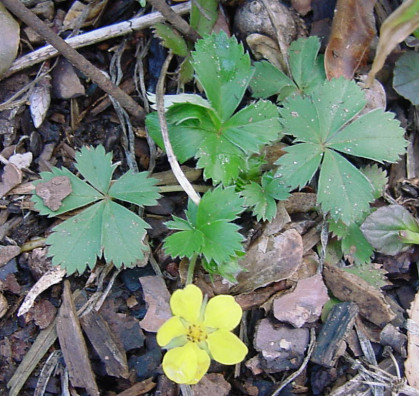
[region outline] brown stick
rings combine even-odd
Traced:
[[[164,0],[147,0],[150,4],[164,16],[167,21],[168,21],[187,38],[191,41],[194,42],[201,38],[201,36],[183,19],[176,13],[172,9]]]
[[[0,0],[5,6],[23,22],[34,30],[53,46],[77,68],[99,86],[103,90],[117,100],[126,110],[129,114],[141,121],[145,119],[145,114],[144,109],[129,96],[114,84],[96,67],[84,57],[71,47],[60,37],[55,33],[36,16],[29,10],[18,0]]]

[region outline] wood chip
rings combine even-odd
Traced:
[[[0,267],[1,267],[7,264],[8,262],[19,254],[20,254],[21,250],[19,246],[9,245],[11,246],[0,246]]]
[[[232,288],[231,293],[246,293],[267,285],[272,282],[276,282],[290,278],[302,263],[303,249],[303,245],[301,236],[295,229],[290,229],[278,235],[268,235],[262,234],[251,246],[243,260],[240,260],[240,264],[246,271],[239,274],[237,278],[238,284]]]
[[[348,333],[352,330],[357,315],[359,310],[356,304],[352,303],[341,303],[334,306],[328,316],[326,322],[323,326],[317,339],[317,344],[311,357],[311,361],[322,366],[332,368],[336,361],[344,352],[346,347],[345,338]]]
[[[137,383],[133,385],[129,388],[120,393],[117,394],[117,396],[136,396],[144,394],[152,390],[156,385],[157,384],[153,382],[152,378],[149,378],[145,380]]]
[[[392,321],[396,316],[385,299],[382,292],[359,277],[326,263],[325,264],[323,273],[326,285],[336,298],[342,301],[350,301],[354,302],[358,305],[361,315],[373,323],[382,328],[388,323]]]
[[[100,358],[105,368],[107,374],[114,377],[123,378],[128,378],[129,374],[127,360],[125,352],[121,344],[114,335],[107,323],[99,313],[95,311],[92,311],[80,318],[81,325],[90,342]]]
[[[409,316],[408,325],[408,357],[405,363],[405,372],[409,385],[419,390],[419,293],[416,293],[415,298],[411,306],[411,309],[407,311]]]
[[[65,363],[67,367],[71,384],[75,387],[80,387],[85,389],[92,396],[99,396],[99,392],[92,369],[89,359],[89,354],[80,326],[70,288],[70,284],[67,279],[64,283],[64,289],[62,297],[63,302],[60,308],[57,320],[57,333]]]

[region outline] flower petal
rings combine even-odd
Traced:
[[[212,358],[220,363],[229,365],[238,363],[242,361],[245,357],[248,352],[246,345],[235,335],[228,331],[222,329],[214,332],[208,335],[207,342]]]
[[[207,353],[201,349],[194,343],[189,342],[185,346],[172,349],[166,353],[163,359],[163,369],[167,377],[174,382],[181,384],[195,384],[200,381],[200,380],[208,370],[210,363],[210,359]]]
[[[228,295],[222,295],[211,298],[207,305],[205,312],[204,323],[206,327],[210,327],[218,329],[232,330],[238,325],[241,319],[242,315],[242,310],[239,304],[235,301],[233,297]]]
[[[186,335],[187,331],[184,326],[182,322],[178,316],[174,316],[167,320],[158,330],[156,339],[159,346],[163,347],[170,343],[171,340],[179,336]]]
[[[191,323],[198,321],[199,316],[201,308],[203,297],[201,290],[196,286],[191,284],[182,289],[176,290],[173,294],[170,300],[170,304],[172,312],[174,316],[179,316]]]

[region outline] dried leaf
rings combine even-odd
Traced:
[[[157,332],[157,331],[165,321],[171,317],[171,312],[169,303],[170,299],[170,294],[162,277],[154,276],[146,276],[138,278],[142,286],[144,299],[148,306],[147,312],[144,318],[140,323],[141,328],[149,332]]]
[[[0,2],[0,38],[1,36],[0,45],[0,76],[6,72],[9,68],[16,57],[18,49],[20,36],[20,28],[18,23]]]
[[[52,285],[59,283],[64,277],[67,272],[59,267],[54,267],[43,275],[35,284],[28,293],[25,298],[18,312],[18,316],[26,314],[32,306],[37,296],[47,289]]]
[[[33,90],[31,94],[29,99],[30,103],[30,110],[32,118],[35,128],[37,128],[41,125],[44,120],[49,107],[51,98],[50,95],[50,76],[46,76],[40,80]]]
[[[376,55],[367,80],[367,86],[371,85],[376,74],[383,66],[386,58],[398,43],[402,42],[404,40],[414,31],[419,27],[419,2],[416,0],[407,0],[392,13],[383,23],[380,30],[380,37],[376,52]]]
[[[50,209],[54,211],[58,210],[61,207],[63,199],[67,197],[72,191],[71,184],[69,178],[65,176],[57,176],[45,182],[41,182],[37,184],[35,190],[37,195],[41,197],[44,204]]]
[[[3,172],[2,179],[0,183],[0,197],[4,197],[8,192],[16,186],[20,184],[22,180],[22,173],[15,165],[8,163],[10,164],[5,165]]]
[[[371,41],[375,35],[375,23],[373,14],[373,10],[376,0],[338,0],[335,13],[333,20],[332,30],[327,48],[325,54],[325,66],[326,74],[328,79],[336,78],[343,76],[348,79],[352,79],[361,62],[365,59]]]

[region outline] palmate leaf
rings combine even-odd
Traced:
[[[112,154],[106,154],[102,145],[96,148],[84,148],[77,155],[77,167],[87,181],[82,181],[67,170],[54,168],[52,172],[43,173],[41,181],[45,181],[57,176],[67,176],[71,182],[72,190],[71,194],[63,200],[61,207],[55,212],[42,208],[43,203],[35,193],[33,199],[42,214],[54,215],[85,206],[93,202],[98,201],[75,216],[71,217],[53,229],[51,235],[46,239],[49,246],[49,254],[54,265],[60,265],[67,270],[68,275],[77,271],[83,272],[87,265],[92,269],[96,263],[96,259],[103,254],[105,259],[119,267],[123,265],[131,265],[144,257],[143,252],[146,248],[143,242],[148,224],[134,213],[111,199],[117,199],[140,206],[156,204],[159,197],[158,189],[155,185],[157,180],[148,177],[148,172],[137,173],[127,172],[109,188],[115,165],[112,165]],[[98,190],[107,192],[102,195]],[[93,169],[87,168],[90,163]]]
[[[156,179],[148,177],[148,173],[146,172],[134,173],[133,171],[129,171],[115,181],[109,190],[109,196],[116,199],[135,204],[141,207],[147,206],[157,205],[157,200],[160,196],[155,185]]]
[[[290,45],[289,52],[289,64],[293,79],[301,91],[308,92],[323,82],[326,78],[323,65],[321,64],[322,58],[318,59],[318,52],[320,48],[320,42],[317,36],[312,36],[307,38],[301,38],[295,41]]]
[[[359,170],[343,157],[337,153],[331,150],[326,150],[319,176],[318,191],[317,199],[324,213],[329,212],[332,219],[336,221],[341,220],[344,224],[348,225],[362,218],[363,214],[369,211],[369,203],[373,200],[372,187],[369,181]]]
[[[35,185],[41,182],[46,182],[57,176],[64,176],[69,178],[72,190],[71,194],[64,199],[58,210],[54,211],[44,205],[43,200],[38,195],[33,194],[31,199],[35,204],[35,209],[38,210],[41,215],[48,215],[48,217],[53,217],[85,206],[100,199],[103,196],[98,191],[71,173],[68,169],[64,168],[61,169],[54,167],[51,172],[40,172],[41,179],[33,182],[34,186]]]
[[[225,189],[218,187],[215,190],[206,192],[202,198],[198,206],[189,201],[186,213],[187,221],[173,216],[174,220],[166,223],[169,229],[181,230],[165,238],[164,247],[167,253],[174,257],[186,257],[191,258],[196,254],[202,254],[208,262],[214,261],[218,266],[236,256],[237,252],[243,251],[242,243],[243,239],[242,235],[238,232],[239,227],[231,222],[244,210],[243,205],[243,199],[235,192],[233,186]]]
[[[144,258],[144,252],[147,248],[144,244],[143,239],[146,233],[146,228],[150,228],[148,224],[136,214],[124,207],[112,201],[108,200],[105,204],[103,212],[103,216],[101,234],[101,244],[103,251],[103,255],[107,262],[112,262],[118,269],[123,265],[132,266],[135,262]]]
[[[370,164],[360,169],[364,175],[368,178],[373,188],[373,194],[375,199],[380,198],[383,194],[386,186],[388,182],[387,172],[383,169],[379,168],[377,164]]]
[[[361,219],[363,214],[368,211],[370,203],[374,198],[372,185],[365,176],[338,152],[380,161],[396,162],[404,151],[407,144],[403,137],[404,132],[392,113],[375,110],[353,120],[363,107],[365,102],[361,89],[353,82],[341,78],[325,82],[312,93],[310,97],[296,97],[289,99],[280,111],[284,132],[294,136],[297,144],[286,149],[287,153],[276,162],[279,166],[277,176],[281,175],[284,183],[292,188],[301,187],[311,180],[320,165],[321,169],[318,182],[318,194],[317,199],[324,212],[329,212],[333,220],[340,220],[347,225]]]
[[[287,199],[289,195],[289,189],[284,186],[280,181],[280,178],[276,178],[270,173],[265,173],[262,177],[261,184],[252,182],[244,186],[243,191],[242,189],[241,194],[245,199],[246,205],[252,208],[254,214],[259,222],[262,219],[270,221],[275,217],[277,211],[276,202],[275,200],[283,200]]]
[[[320,40],[314,36],[307,38],[301,38],[293,42],[288,51],[290,68],[292,79],[288,77],[285,73],[278,69],[267,61],[254,62],[255,69],[255,73],[250,83],[252,96],[256,98],[267,98],[274,95],[278,95],[277,101],[281,102],[294,93],[300,91],[301,93],[308,94],[317,88],[326,78],[323,63],[323,57],[317,55],[320,47]]]
[[[248,54],[244,52],[243,46],[233,37],[228,37],[222,30],[220,33],[207,36],[202,40],[198,40],[196,44],[196,50],[192,52],[193,64],[197,78],[204,90],[208,99],[222,121],[227,120],[233,113],[241,101],[249,83],[254,71],[251,65],[250,58]]]
[[[407,141],[403,138],[405,132],[400,126],[400,122],[394,119],[394,113],[386,112],[380,109],[377,109],[363,115],[351,123],[333,137],[328,140],[327,145],[329,147],[347,154],[374,160],[380,162],[395,162],[399,160],[407,145]]]
[[[113,173],[117,165],[116,164],[112,165],[112,153],[105,153],[105,149],[102,145],[98,145],[96,148],[85,146],[82,147],[80,151],[76,153],[76,167],[85,179],[89,181],[90,184],[103,194],[107,193]]]
[[[101,237],[103,213],[106,202],[102,201],[89,207],[77,215],[70,218],[53,229],[53,233],[48,237],[46,242],[49,246],[47,255],[52,256],[52,261],[53,265],[59,265],[66,269],[68,275],[77,271],[82,274],[88,264],[91,269],[95,266],[97,257],[101,255]]]

